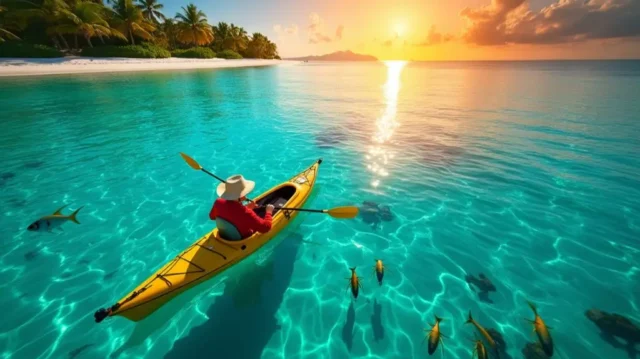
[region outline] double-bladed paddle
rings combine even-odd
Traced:
[[[329,215],[334,218],[343,219],[350,219],[356,217],[359,211],[358,207],[352,206],[344,206],[342,207],[337,207],[330,209],[307,209],[299,208],[277,207],[278,209],[285,210],[306,212],[317,213],[324,213]],[[184,159],[191,168],[202,171],[213,177],[222,183],[226,183],[226,181],[205,169],[196,161],[192,158],[184,153],[180,152],[181,157]]]

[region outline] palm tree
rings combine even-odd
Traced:
[[[276,44],[272,42],[265,36],[260,33],[254,33],[251,38],[248,44],[246,52],[247,57],[256,58],[273,59],[278,57],[277,48]]]
[[[6,40],[4,39],[15,40],[19,40],[18,36],[14,34],[7,28],[11,27],[3,21],[4,19],[4,15],[0,15],[0,43],[4,42]],[[5,7],[0,6],[0,14],[1,14],[7,10]]]
[[[113,14],[112,21],[115,28],[130,39],[131,43],[135,45],[134,35],[147,40],[154,38],[151,34],[155,29],[155,26],[150,23],[145,19],[141,9],[140,9],[133,4],[132,0],[117,0],[113,8]]]
[[[176,23],[173,19],[166,19],[161,25],[160,23],[158,35],[166,40],[166,43],[169,48],[172,49],[176,48],[178,41],[177,39],[179,31],[178,27]]]
[[[224,43],[225,39],[229,37],[230,28],[228,24],[224,22],[220,22],[216,25],[212,26],[212,31],[214,35],[213,47],[215,51],[221,51],[225,49]]]
[[[155,24],[159,23],[158,19],[165,20],[165,17],[160,10],[163,9],[163,4],[158,3],[156,0],[139,0],[138,8],[140,8],[145,18],[149,21]]]
[[[220,51],[229,49],[239,53],[245,50],[249,41],[247,33],[244,29],[233,24],[228,24],[224,22],[219,22],[217,25],[212,27],[215,39],[213,48],[217,51]]]
[[[210,43],[213,41],[214,37],[211,27],[207,23],[206,15],[202,11],[198,10],[196,6],[192,4],[188,4],[186,8],[182,6],[183,13],[177,13],[176,17],[179,27],[178,40],[183,43],[197,45],[205,45]]]
[[[74,1],[71,5],[70,12],[73,15],[70,22],[59,24],[52,29],[59,34],[73,34],[75,38],[75,47],[78,48],[77,35],[83,36],[91,48],[92,46],[91,37],[97,36],[101,38],[104,36],[112,36],[120,38],[126,41],[127,39],[122,33],[115,29],[111,29],[108,23],[103,17],[104,9],[103,5],[91,2]]]
[[[270,59],[274,59],[278,58],[279,60],[279,56],[277,50],[277,45],[269,40],[267,39],[266,53],[264,58]]]
[[[247,48],[247,44],[249,40],[246,32],[244,28],[231,24],[229,31],[230,35],[230,39],[228,42],[228,48],[238,53],[243,51]]]
[[[71,13],[69,5],[63,0],[36,0],[36,2],[25,0],[21,1],[31,7],[30,8],[17,10],[19,17],[26,19],[36,18],[42,22],[45,26],[45,33],[52,38],[51,39],[55,46],[59,47],[57,35],[64,44],[68,50],[69,47],[61,33],[56,30],[56,28],[61,22],[71,21],[73,14]]]

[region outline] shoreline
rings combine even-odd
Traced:
[[[292,65],[302,61],[282,60],[250,59],[229,60],[223,59],[200,59],[178,58],[157,59],[137,58],[113,58],[79,57],[50,58],[0,58],[0,77],[44,76],[51,75],[98,73],[137,72],[206,69],[252,67],[283,65]]]

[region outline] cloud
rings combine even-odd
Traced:
[[[310,32],[315,33],[320,30],[323,24],[323,22],[319,15],[316,13],[311,13],[309,16],[310,24],[308,28]]]
[[[445,34],[439,33],[436,29],[435,25],[432,25],[424,41],[414,44],[417,46],[431,46],[449,42],[453,40],[454,36],[450,34]]]
[[[293,24],[289,27],[284,27],[279,24],[277,24],[273,26],[274,33],[275,32],[279,35],[297,35],[298,33],[298,26],[294,24]]]
[[[328,43],[332,41],[332,39],[328,36],[324,35],[320,33],[316,33],[314,36],[309,38],[309,43],[313,44],[322,43]]]
[[[467,24],[461,37],[465,42],[482,45],[525,44],[554,44],[599,39],[627,38],[640,36],[640,0],[560,0],[536,12],[530,10],[528,3],[524,0],[492,0],[490,5],[475,9],[469,8],[463,9],[460,14],[465,20]]]
[[[335,36],[337,40],[343,39],[342,38],[344,27],[343,25],[339,25],[336,30],[336,32]]]
[[[307,26],[308,38],[308,42],[312,44],[324,43],[328,43],[333,41],[330,35],[325,32],[324,27],[324,20],[316,13],[311,13],[309,16],[309,25]],[[337,41],[342,39],[344,29],[344,25],[339,25],[335,32],[335,40]]]

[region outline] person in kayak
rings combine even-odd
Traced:
[[[256,203],[252,201],[246,207],[243,203],[246,199],[246,195],[250,193],[255,187],[255,182],[247,180],[241,175],[235,175],[228,178],[225,183],[222,183],[218,186],[216,191],[219,198],[215,200],[209,215],[210,219],[216,221],[218,229],[224,239],[233,240],[240,240],[248,237],[256,232],[265,233],[271,229],[274,206],[270,204],[266,206],[265,216],[262,218],[255,213]]]

